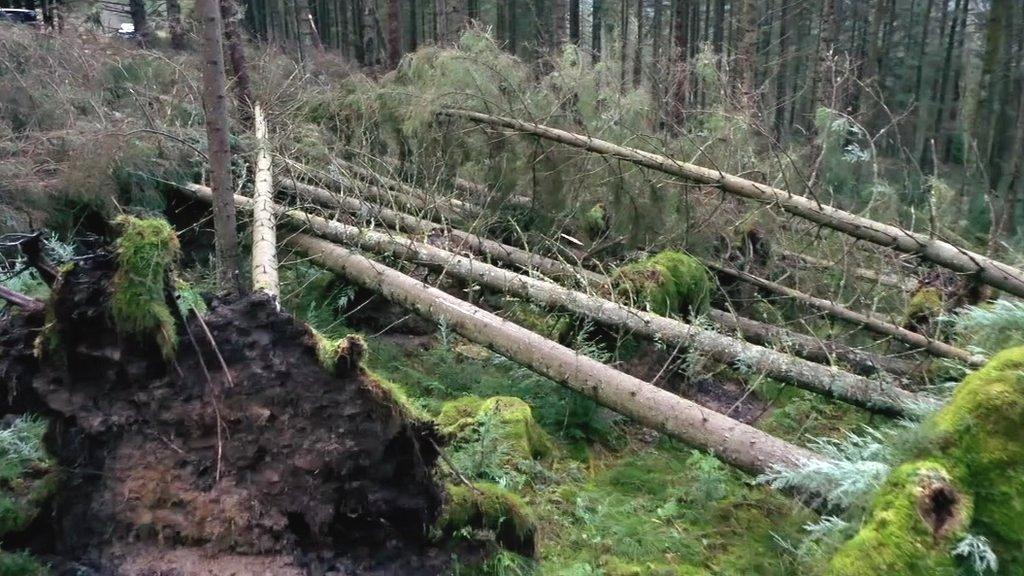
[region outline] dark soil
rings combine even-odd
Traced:
[[[441,574],[447,566],[449,554],[430,540],[428,531],[439,513],[442,495],[433,475],[436,454],[432,425],[411,420],[376,381],[360,368],[335,377],[319,366],[310,329],[277,309],[269,298],[259,295],[213,303],[203,325],[193,316],[181,336],[175,363],[166,365],[153,343],[119,337],[107,312],[114,258],[104,254],[82,262],[66,275],[54,301],[59,346],[39,363],[31,351],[43,321],[42,315],[15,316],[0,325],[0,377],[5,388],[3,412],[41,411],[51,417],[50,447],[65,471],[62,490],[49,511],[27,534],[14,536],[46,558],[101,574]]]

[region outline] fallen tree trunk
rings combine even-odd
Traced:
[[[718,187],[724,191],[749,199],[776,205],[788,212],[859,239],[911,254],[962,274],[972,274],[981,282],[1020,297],[1024,297],[1024,271],[943,241],[891,225],[885,224],[825,205],[815,200],[733,175],[672,159],[665,156],[617,145],[606,141],[529,122],[464,110],[444,109],[439,114],[467,119],[479,123],[508,128],[597,153],[609,155],[649,168],[690,180]]]
[[[912,279],[903,279],[891,274],[880,273],[873,270],[857,267],[845,268],[838,266],[841,269],[847,270],[860,279],[874,284],[878,284],[906,292],[911,292],[916,288],[917,282]],[[837,267],[837,263],[807,255],[789,251],[782,251],[781,255],[787,259],[794,260],[809,267],[824,269],[832,269]]]
[[[812,337],[796,333],[717,310],[710,310],[709,317],[718,324],[733,330],[743,338],[752,342],[790,351],[795,355],[815,362],[831,364],[834,359],[849,365],[859,374],[870,375],[883,371],[898,375],[908,375],[918,371],[918,363],[902,361],[860,351],[834,343],[824,343]],[[446,233],[457,242],[452,249],[466,249],[527,270],[535,270],[552,279],[568,279],[603,290],[612,284],[607,276],[458,230],[449,228]],[[427,236],[439,230],[436,224],[320,188],[289,180],[280,186],[303,199],[321,205],[340,209],[368,218],[373,218],[398,231]]]
[[[818,455],[616,370],[407,276],[342,247],[309,235],[295,233],[286,240],[286,244],[307,253],[314,262],[333,270],[350,280],[432,320],[443,323],[467,339],[484,346],[610,408],[646,426],[659,430],[696,448],[713,452],[722,461],[751,473],[762,473],[773,469],[794,467],[822,459]]]
[[[722,266],[712,263],[704,262],[710,269],[772,292],[791,298],[843,320],[860,325],[876,333],[888,336],[937,356],[957,360],[972,366],[980,366],[985,363],[985,359],[969,352],[871,316],[854,311],[837,304],[732,268]]]
[[[879,380],[872,380],[747,343],[672,319],[629,308],[607,300],[567,289],[558,285],[520,275],[407,238],[347,225],[298,211],[279,208],[278,212],[298,225],[307,227],[318,235],[372,252],[443,269],[446,273],[548,306],[563,308],[607,325],[628,330],[662,342],[689,347],[720,362],[764,374],[774,379],[880,413],[910,417],[933,402]],[[190,185],[185,189],[191,196],[209,202],[209,192],[199,185]],[[237,195],[236,202],[240,207],[251,207],[251,200]]]
[[[264,292],[276,298],[279,296],[278,262],[276,253],[277,245],[273,196],[272,166],[269,145],[267,141],[267,127],[261,106],[257,103],[253,109],[254,127],[257,144],[253,195],[252,254],[252,277],[254,290]]]
[[[30,311],[40,310],[44,308],[44,303],[36,299],[20,293],[0,285],[0,300],[6,301],[10,304],[24,309]]]

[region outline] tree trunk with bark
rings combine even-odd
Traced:
[[[681,127],[685,120],[686,107],[688,103],[689,81],[690,72],[688,59],[689,49],[689,4],[691,0],[675,0],[675,8],[673,20],[673,41],[675,48],[675,58],[676,62],[674,75],[675,79],[672,97],[672,110],[671,117],[672,121],[677,127]]]
[[[214,200],[213,204],[216,253],[219,285],[220,289],[230,294],[236,294],[242,292],[240,275],[233,182],[231,171],[231,153],[229,145],[229,120],[226,89],[227,80],[224,66],[222,36],[221,7],[217,0],[200,0],[197,6],[203,29],[203,96],[210,168],[210,180]]]
[[[276,223],[271,155],[267,132],[267,124],[260,105],[257,102],[254,106],[254,125],[257,148],[255,167],[252,209],[253,213],[252,236],[252,278],[254,290],[264,292],[277,298],[279,294]]]
[[[238,110],[243,121],[247,123],[251,122],[251,114],[253,102],[251,82],[248,72],[248,67],[243,38],[238,26],[239,17],[235,0],[219,0],[219,7],[223,29],[223,37],[227,44],[227,51],[232,71],[234,92]],[[223,70],[223,57],[220,64]]]
[[[144,0],[129,0],[128,4],[129,12],[134,28],[136,36],[141,45],[145,46],[149,43],[151,32],[148,22],[148,18],[146,6]]]
[[[602,29],[603,23],[602,4],[602,0],[592,0],[592,7],[591,45],[592,51],[592,62],[595,64],[601,61],[602,55]]]
[[[388,30],[388,59],[390,67],[395,68],[398,64],[401,57],[401,37],[402,39],[401,5],[400,0],[388,0],[387,28]]]
[[[986,284],[1024,298],[1024,271],[984,256],[931,237],[872,220],[822,204],[815,200],[733,175],[675,160],[661,155],[616,145],[606,141],[537,124],[465,110],[445,109],[441,114],[532,134],[571,146],[629,161],[635,164],[688,180],[715,186],[725,191],[742,197],[777,206],[785,211],[856,238],[913,255],[960,273],[973,275],[976,281]]]
[[[569,0],[569,32],[570,40],[574,45],[579,46],[581,40],[580,17],[580,0]]]
[[[556,50],[555,57],[560,56],[561,47],[565,45],[567,41],[567,24],[568,0],[553,0],[552,12],[553,20],[553,46]]]
[[[643,24],[644,10],[644,0],[636,0],[635,9],[636,29],[632,75],[632,81],[634,88],[639,88],[641,84],[643,72],[643,56],[644,28]]]

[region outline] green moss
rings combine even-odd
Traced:
[[[932,506],[940,487],[946,487],[942,493],[962,493],[952,487],[950,474],[942,464],[929,461],[918,461],[901,466],[892,473],[874,499],[873,512],[854,538],[847,542],[833,558],[828,571],[829,576],[903,575],[908,576],[955,576],[958,572],[950,551],[968,523],[970,516],[971,503],[964,498],[949,507],[953,514],[943,529],[937,532],[924,511]]]
[[[893,473],[877,497],[869,517],[856,536],[845,545],[834,558],[830,575],[955,574],[956,564],[950,554],[957,537],[967,533],[986,537],[999,559],[1000,574],[1019,574],[1024,567],[1024,346],[1006,350],[994,357],[986,366],[967,377],[958,387],[951,401],[926,424],[926,431],[931,437],[918,461],[903,465]],[[920,506],[920,477],[929,474],[933,477],[941,474],[954,489],[963,517],[953,526],[937,531],[926,522]]]
[[[449,484],[447,488],[448,497],[441,517],[438,522],[439,529],[448,534],[453,534],[467,528],[481,528],[493,531],[498,542],[511,550],[530,553],[533,551],[536,526],[532,513],[520,497],[494,484],[486,483],[477,483],[472,486]]]
[[[604,203],[597,203],[589,210],[582,215],[582,227],[583,231],[590,240],[595,240],[608,231],[608,216]]]
[[[470,396],[445,403],[437,420],[442,432],[451,437],[459,437],[485,422],[493,428],[494,436],[511,455],[522,460],[547,457],[552,451],[552,443],[548,436],[535,421],[530,406],[518,397],[498,396],[483,400],[474,396]]]
[[[118,270],[115,276],[111,306],[116,329],[123,335],[140,339],[155,338],[165,358],[173,358],[177,345],[177,335],[174,318],[167,302],[171,267],[177,259],[180,251],[178,240],[171,226],[164,220],[121,217],[118,221],[124,229],[117,245]]]
[[[350,334],[340,338],[330,338],[315,330],[314,331],[318,360],[325,369],[333,374],[340,375],[348,374],[358,369],[366,350],[366,344],[362,337],[356,334]]]
[[[426,412],[410,399],[403,388],[399,385],[370,371],[364,371],[363,383],[370,391],[386,404],[396,409],[407,419],[428,422],[432,419]]]
[[[50,574],[49,569],[34,559],[31,555],[26,552],[18,552],[12,553],[0,551],[0,576],[44,576]]]
[[[565,314],[550,312],[532,304],[521,302],[517,302],[508,309],[507,318],[517,324],[549,339],[566,345],[572,338],[574,323],[572,316]]]
[[[46,453],[43,443],[43,436],[46,430],[46,423],[33,417],[25,416],[15,421],[11,426],[0,430],[0,535],[25,529],[32,521],[45,501],[55,493],[59,481],[55,461]]]
[[[641,261],[629,264],[618,269],[613,277],[618,295],[627,297],[646,306],[651,312],[661,315],[673,315],[692,316],[702,314],[708,308],[712,287],[712,280],[707,270],[699,260],[687,254],[676,251],[665,251]]]
[[[909,323],[925,324],[938,318],[944,312],[944,299],[942,291],[938,288],[932,287],[926,287],[918,290],[914,293],[907,305],[905,317],[905,321]]]

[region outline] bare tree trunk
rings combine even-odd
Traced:
[[[553,18],[553,45],[556,49],[555,56],[556,58],[560,56],[561,47],[567,43],[567,22],[568,0],[553,0],[552,14]]]
[[[673,22],[673,40],[675,47],[675,82],[673,87],[671,120],[678,130],[685,120],[686,107],[688,103],[689,83],[690,70],[688,61],[689,47],[689,4],[691,0],[676,0]]]
[[[581,41],[580,18],[580,0],[569,0],[569,32],[570,40],[574,45],[579,46]]]
[[[592,0],[592,19],[591,34],[592,62],[596,64],[601,61],[602,53],[602,0]]]
[[[267,134],[267,125],[259,103],[254,106],[254,123],[257,148],[255,170],[253,195],[252,254],[252,273],[253,287],[255,291],[262,291],[277,298],[279,294],[276,225],[276,217],[273,199],[274,192],[272,176],[272,167],[270,147]]]
[[[227,80],[224,68],[221,17],[221,8],[217,0],[200,0],[196,6],[203,25],[203,96],[211,176],[210,180],[214,199],[213,205],[219,288],[230,294],[236,294],[242,291],[240,274],[233,181],[231,171],[231,153],[229,145],[229,121],[226,88]]]
[[[449,218],[476,218],[482,214],[481,210],[475,206],[454,198],[444,198],[433,196],[425,191],[391,178],[386,177],[353,163],[340,159],[335,159],[334,164],[345,172],[365,182],[375,184],[400,193],[417,200],[417,207],[430,209],[438,211],[442,216]]]
[[[0,285],[0,299],[10,304],[24,309],[28,311],[40,311],[44,309],[45,305],[43,302]]]
[[[814,338],[717,310],[710,310],[709,315],[716,324],[734,331],[747,341],[786,350],[799,357],[821,363],[832,364],[835,359],[853,367],[858,373],[869,375],[882,371],[902,375],[911,375],[917,368],[917,363],[900,361],[864,352],[834,343],[826,343]],[[537,271],[549,278],[608,291],[612,283],[607,276],[455,229],[445,231],[451,240],[451,248],[458,252],[468,250],[529,271]],[[437,234],[440,227],[433,223],[320,188],[286,180],[279,186],[306,201],[358,215],[370,221],[377,221],[400,232],[425,236]]]
[[[742,0],[740,19],[741,32],[738,52],[740,75],[740,85],[743,98],[753,103],[756,89],[755,83],[757,59],[758,5],[756,0]]]
[[[171,47],[176,50],[183,50],[187,48],[186,37],[181,18],[181,9],[179,0],[167,0],[166,5],[168,29],[171,40]]]
[[[634,88],[639,88],[641,84],[643,71],[643,34],[644,0],[636,0],[636,31],[633,62],[632,76],[632,80]]]
[[[822,459],[812,452],[779,439],[616,370],[382,265],[334,244],[306,235],[294,235],[287,240],[288,244],[308,253],[315,262],[336,271],[356,283],[380,293],[390,300],[435,321],[441,322],[469,340],[489,348],[646,426],[652,427],[697,448],[710,451],[723,462],[752,473],[761,473],[772,469],[799,466]]]
[[[761,288],[793,299],[840,319],[863,326],[871,331],[897,339],[909,345],[926,351],[933,355],[960,361],[972,366],[982,366],[986,359],[950,345],[873,317],[853,311],[833,302],[818,298],[738,270],[705,262],[708,267],[717,272],[728,275]]]
[[[851,236],[921,258],[957,272],[974,275],[975,280],[1024,298],[1024,271],[937,239],[855,215],[820,203],[815,200],[725,173],[682,162],[660,155],[616,145],[606,141],[537,124],[470,111],[446,109],[439,113],[450,116],[465,118],[478,123],[501,126],[579,148],[629,161],[642,166],[689,180],[716,186],[725,191],[746,198],[775,205],[788,212]]]

